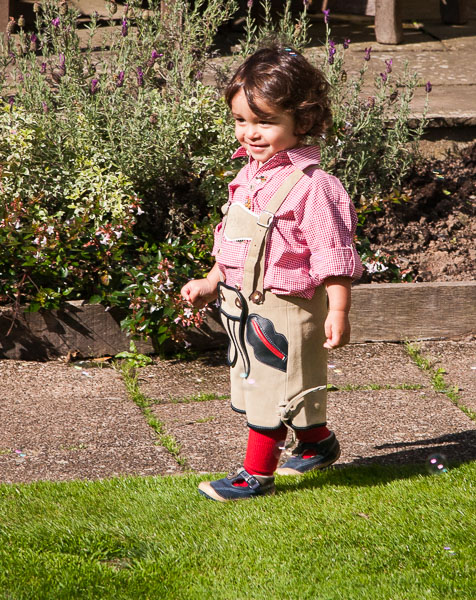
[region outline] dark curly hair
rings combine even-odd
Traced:
[[[332,117],[328,95],[329,85],[321,71],[312,65],[297,51],[291,48],[274,45],[259,50],[247,58],[232,77],[225,90],[225,98],[230,108],[233,97],[243,88],[251,110],[261,118],[267,117],[255,102],[263,101],[274,108],[278,108],[293,115],[297,130],[304,132],[302,136],[317,136],[323,134],[332,122]]]

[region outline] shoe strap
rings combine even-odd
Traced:
[[[255,476],[249,474],[243,467],[234,473],[230,473],[227,477],[228,480],[242,479],[245,481],[250,489],[255,490],[261,486],[261,484]]]

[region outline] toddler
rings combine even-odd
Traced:
[[[303,144],[306,137],[322,135],[331,122],[327,83],[322,73],[294,49],[276,46],[258,50],[240,66],[226,88],[225,96],[235,122],[235,134],[240,146],[232,158],[247,157],[248,161],[229,186],[229,201],[223,208],[224,219],[216,228],[213,252],[216,263],[205,279],[189,281],[181,290],[182,297],[196,307],[202,307],[218,298],[221,317],[230,339],[228,362],[231,368],[231,402],[233,410],[246,415],[249,431],[247,450],[242,468],[222,479],[200,483],[199,492],[212,500],[223,501],[243,499],[275,493],[274,473],[298,475],[332,465],[341,454],[336,436],[326,426],[327,349],[341,347],[349,341],[350,327],[348,316],[351,300],[351,281],[361,276],[362,266],[353,244],[356,222],[355,209],[338,179],[319,169],[320,154],[317,146]],[[288,461],[276,469],[289,427],[299,443]]]

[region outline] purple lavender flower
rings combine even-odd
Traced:
[[[40,68],[40,73],[42,74],[46,73],[47,65],[47,63],[43,62],[42,61]]]
[[[137,70],[137,83],[139,87],[142,87],[144,83],[144,76],[141,67],[138,67]]]
[[[425,86],[425,89],[426,93],[430,93],[432,90],[432,85],[430,81],[428,81]]]
[[[9,103],[11,110],[13,107],[13,105],[15,101],[15,97],[14,96],[10,96],[8,100],[8,105]]]
[[[128,23],[126,18],[123,18],[122,22],[122,26],[121,33],[123,37],[126,37],[128,34]]]
[[[310,1],[311,0],[303,0],[303,5],[306,10],[309,7]]]
[[[51,21],[52,25],[55,27],[59,27],[60,23],[60,19],[61,18],[57,17]]]
[[[343,43],[343,48],[345,49],[349,48],[351,40],[349,39],[345,39]]]
[[[334,62],[334,56],[336,53],[336,46],[334,41],[329,39],[328,62],[331,66]]]
[[[99,80],[95,78],[91,80],[90,89],[90,93],[94,95],[96,92],[99,84]]]
[[[160,54],[154,49],[152,51],[150,59],[147,61],[147,65],[150,69],[153,66],[156,60],[156,59],[160,57]]]
[[[124,71],[120,71],[118,75],[117,76],[116,83],[116,87],[118,87],[118,88],[123,86],[124,78],[125,74]]]
[[[43,113],[47,114],[49,110],[47,103],[43,101],[42,103],[42,107]]]
[[[386,72],[391,74],[392,70],[393,59],[388,59],[390,60],[385,60],[386,68]]]
[[[247,5],[247,6],[250,11],[253,6],[253,0],[248,0]]]
[[[382,72],[384,73],[380,73],[380,76],[384,84],[385,82],[386,84],[388,77],[387,72]]]
[[[371,53],[372,49],[370,46],[369,48],[365,48],[364,55],[364,60],[366,61],[370,61],[371,57]]]
[[[60,68],[65,68],[65,55],[62,53],[60,53],[59,56],[59,64]]]
[[[324,15],[324,22],[326,25],[329,21],[329,18],[330,10],[328,9],[322,11]]]

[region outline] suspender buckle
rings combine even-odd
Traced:
[[[249,296],[250,301],[254,303],[255,304],[262,304],[264,300],[264,295],[261,291],[256,290]]]
[[[260,213],[256,224],[262,227],[269,228],[273,221],[274,217],[274,213],[264,210]]]

